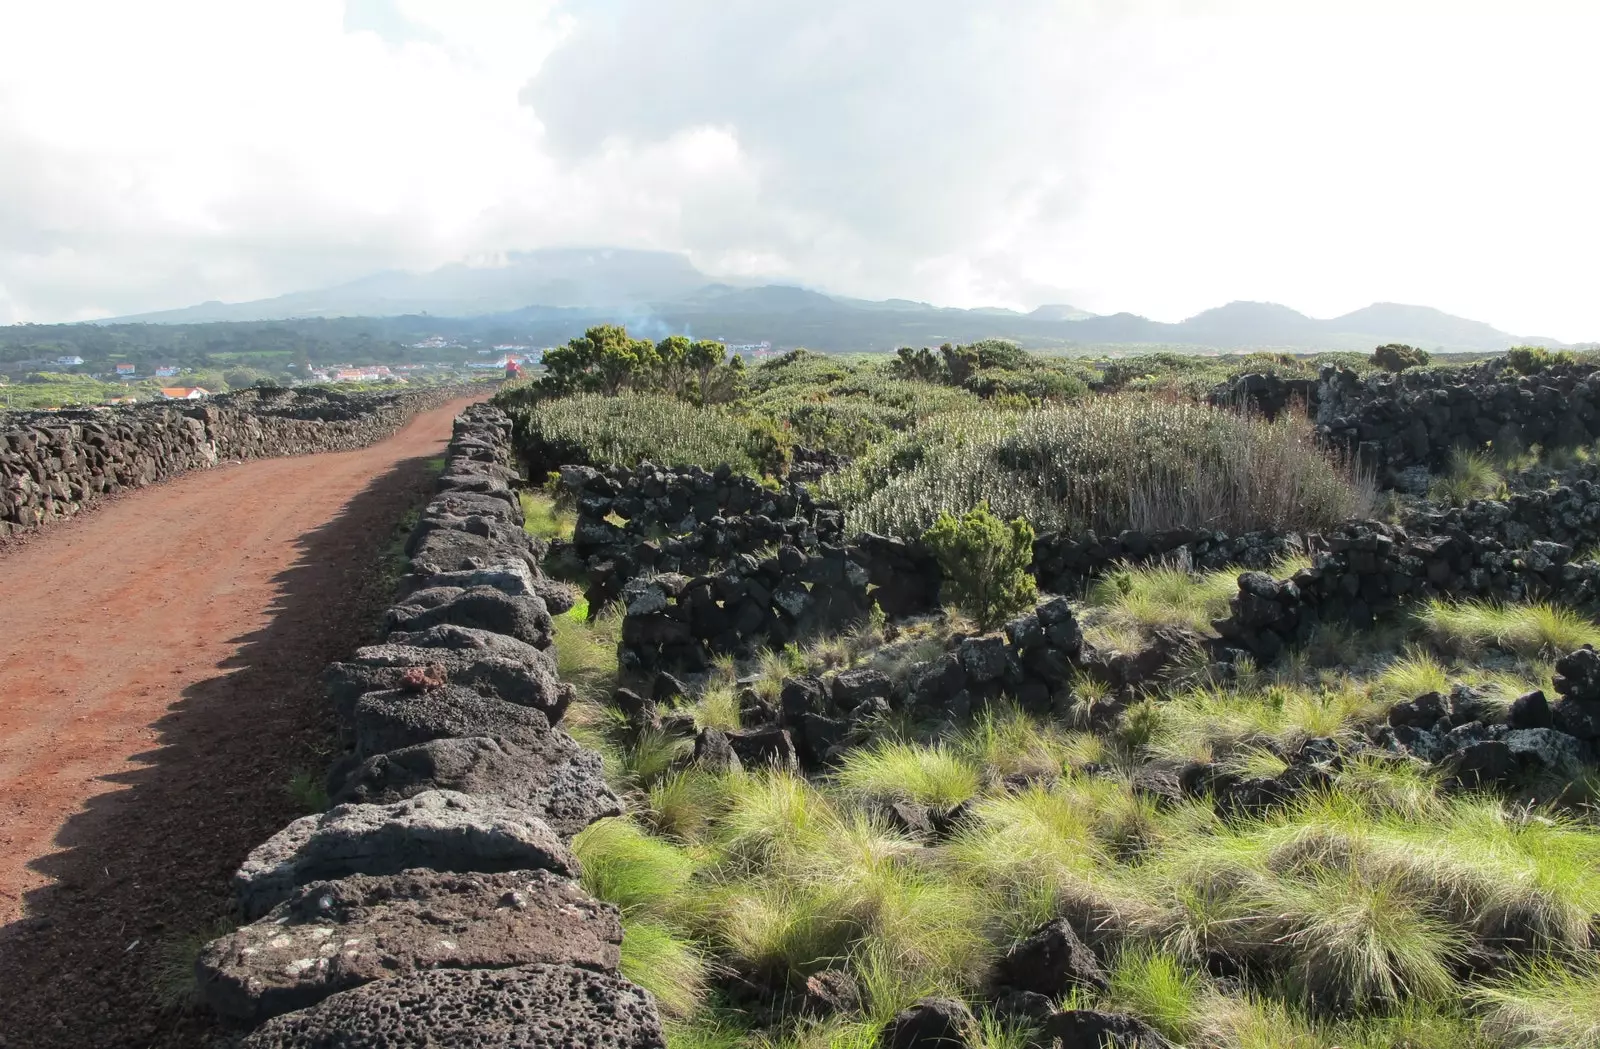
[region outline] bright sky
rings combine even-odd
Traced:
[[[960,306],[1060,303],[1174,320],[1233,299],[1271,300],[1326,317],[1381,300],[1427,304],[1523,335],[1600,340],[1600,4],[1589,0],[1333,0],[1102,0],[242,0],[0,0],[0,322],[82,319],[317,288],[388,268],[418,269],[548,245],[606,245],[683,250],[708,274],[770,278],[863,297],[907,297]]]

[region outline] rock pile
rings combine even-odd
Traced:
[[[386,436],[413,415],[461,394],[461,389],[443,387],[393,393],[344,394],[325,390],[252,390],[223,395],[204,402],[142,405],[111,409],[18,413],[0,417],[0,538],[72,515],[99,497],[154,483],[189,470],[207,468],[220,462],[359,448]]]
[[[550,1047],[578,1044],[654,1049],[665,1042],[651,995],[617,975],[622,930],[616,909],[593,899],[574,881],[580,870],[567,842],[590,822],[623,810],[603,778],[600,758],[558,728],[572,691],[558,680],[550,654],[551,612],[570,608],[573,596],[539,574],[537,550],[525,537],[508,454],[510,423],[497,409],[476,405],[459,419],[440,486],[411,539],[412,568],[388,617],[389,637],[328,671],[329,694],[351,752],[330,773],[331,810],[298,819],[252,852],[234,877],[240,912],[251,923],[207,946],[196,963],[202,999],[228,1020],[258,1027],[240,1043],[252,1049],[464,1044]]]

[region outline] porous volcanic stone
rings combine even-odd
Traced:
[[[1147,1024],[1132,1015],[1091,1010],[1070,1010],[1055,1013],[1044,1024],[1041,1039],[1042,1044],[1053,1049],[1171,1049],[1171,1043]]]
[[[468,688],[480,694],[541,710],[552,724],[559,721],[573,695],[573,689],[558,680],[554,664],[544,652],[523,645],[535,658],[524,659],[473,649],[453,650],[398,644],[385,644],[361,648],[351,661],[331,663],[323,677],[337,717],[348,726],[357,700],[366,693],[408,687],[415,669],[435,667],[434,675],[446,683]]]
[[[424,630],[435,625],[448,624],[476,628],[506,635],[542,649],[549,646],[552,620],[543,600],[535,596],[512,597],[487,585],[462,590],[440,603],[429,606],[430,600],[439,590],[455,588],[438,588],[434,591],[422,591],[407,599],[409,603],[389,609],[388,620],[391,630],[410,632]]]
[[[462,738],[470,736],[493,736],[526,746],[540,747],[552,731],[546,717],[537,709],[485,696],[461,686],[450,685],[418,692],[395,690],[365,694],[356,702],[352,719],[356,753],[363,758],[442,738]]]
[[[484,655],[494,655],[529,663],[540,658],[550,658],[541,649],[511,637],[493,631],[453,624],[439,624],[424,629],[389,633],[388,644],[413,646],[423,648],[471,651]],[[361,662],[360,653],[364,650],[358,650],[356,662]],[[377,649],[384,646],[370,646]]]
[[[373,756],[354,769],[330,793],[333,804],[358,803],[390,804],[429,790],[444,789],[496,799],[508,805],[526,808],[543,818],[562,838],[569,838],[599,818],[620,815],[623,807],[604,779],[603,761],[598,753],[582,747],[564,733],[552,731],[531,747],[488,737],[440,739]]]
[[[393,874],[424,867],[442,871],[491,873],[540,868],[571,877],[578,875],[579,864],[552,828],[529,810],[453,791],[435,790],[389,805],[345,805],[297,820],[252,851],[232,878],[236,896],[245,918],[253,920],[287,898],[299,884],[356,874]]]
[[[622,928],[615,907],[595,901],[574,884],[544,871],[518,871],[496,874],[461,874],[414,870],[387,876],[358,875],[305,885],[259,920],[207,945],[197,960],[196,973],[202,999],[220,1015],[250,1023],[314,1004],[330,995],[371,981],[397,978],[418,970],[441,968],[504,968],[549,962],[611,972],[618,965]]]
[[[665,1041],[654,1000],[646,991],[615,975],[560,965],[531,965],[508,970],[430,970],[393,980],[370,983],[328,998],[308,1009],[274,1018],[241,1042],[241,1049],[663,1049]]]
[[[881,1032],[878,1042],[879,1049],[963,1049],[971,1044],[976,1034],[976,1025],[973,1015],[964,1003],[956,999],[924,998],[895,1015]]]
[[[996,963],[993,981],[996,986],[1038,993],[1056,1000],[1073,988],[1104,990],[1108,985],[1098,960],[1065,919],[1056,919],[1038,928]]]

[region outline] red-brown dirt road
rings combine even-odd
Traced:
[[[317,681],[323,667],[372,636],[387,595],[383,574],[402,516],[425,500],[461,400],[420,415],[383,442],[363,450],[222,466],[131,493],[0,554],[0,989],[0,1047],[203,1045],[209,1021],[173,1002],[175,979],[163,973],[192,959],[191,943],[229,913],[228,877],[248,850],[300,813],[287,787],[297,769],[321,775],[331,739]]]

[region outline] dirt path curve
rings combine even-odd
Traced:
[[[418,416],[392,437],[364,450],[223,466],[130,494],[0,555],[0,982],[0,1047],[199,1045],[207,1022],[176,1007],[175,999],[186,946],[228,913],[227,877],[247,850],[299,813],[286,787],[296,768],[321,772],[329,735],[316,683],[323,665],[370,637],[385,599],[378,580],[404,513],[424,500],[462,400]]]

